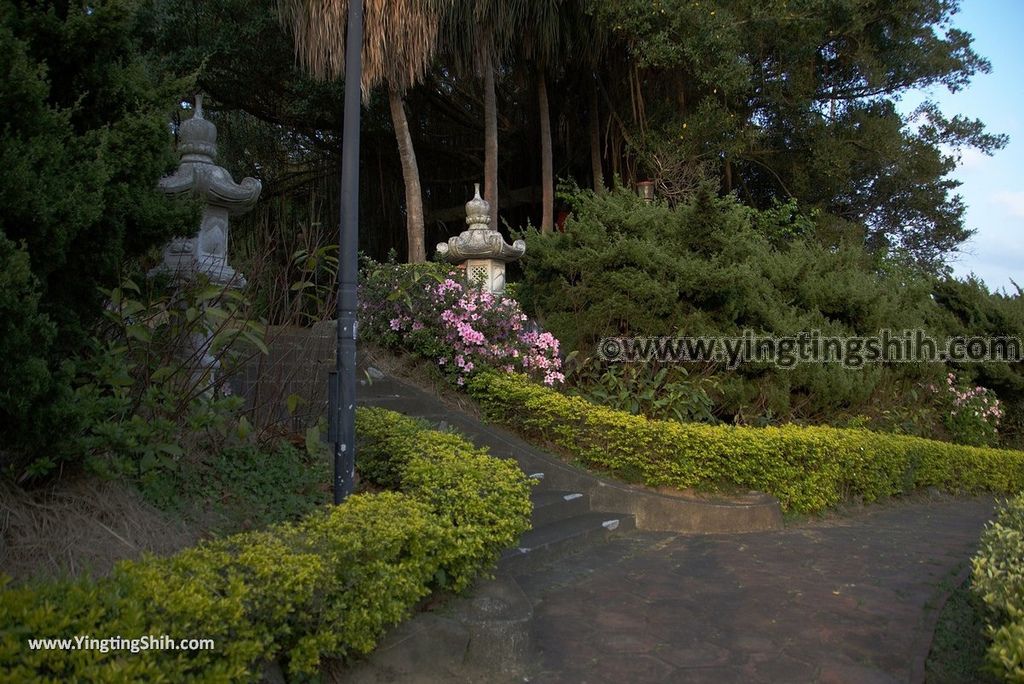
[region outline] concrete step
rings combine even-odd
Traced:
[[[548,524],[590,512],[590,501],[588,496],[582,492],[569,490],[555,490],[543,489],[543,483],[532,491],[531,496],[534,506],[532,520],[533,527],[538,528]]]
[[[611,535],[635,529],[635,518],[629,514],[598,512],[589,512],[536,527],[523,535],[515,548],[507,550],[499,561],[499,570],[515,573],[520,573],[536,569],[542,565],[579,550],[589,545],[605,541]]]

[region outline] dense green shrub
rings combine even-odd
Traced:
[[[17,469],[30,459],[26,454],[35,452],[48,442],[56,430],[66,426],[67,400],[70,393],[68,372],[53,368],[47,352],[56,334],[55,326],[39,309],[40,296],[35,277],[31,274],[28,253],[0,234],[0,379],[0,470]]]
[[[786,511],[818,512],[853,496],[870,502],[920,487],[936,486],[951,491],[1012,493],[1024,490],[1024,452],[957,445],[926,439],[854,429],[789,426],[761,428],[705,425],[653,420],[600,406],[532,383],[522,376],[482,373],[471,382],[470,390],[489,417],[551,443],[586,464],[654,486],[713,489],[730,486],[755,489],[775,495]]]
[[[322,653],[368,652],[387,625],[401,619],[415,602],[426,594],[435,568],[431,555],[445,533],[426,505],[400,494],[387,493],[376,496],[355,496],[343,506],[311,516],[295,526],[281,526],[264,532],[240,534],[179,553],[175,557],[122,563],[111,577],[94,583],[82,580],[70,584],[17,587],[4,592],[4,628],[0,660],[14,680],[31,681],[46,675],[57,681],[115,681],[123,670],[131,680],[185,681],[189,677],[204,681],[251,680],[261,657],[286,656],[294,672],[313,672]],[[151,634],[215,639],[216,651],[148,651],[140,654],[45,651],[29,651],[28,638],[116,635],[129,639]]]
[[[954,373],[948,373],[944,387],[933,387],[934,392],[939,398],[944,424],[954,441],[963,444],[982,446],[992,446],[998,442],[998,426],[1005,414],[1000,402],[989,389],[981,386],[970,387],[961,382]]]
[[[997,512],[997,516],[982,535],[978,551],[972,562],[972,590],[981,597],[988,608],[988,635],[992,642],[987,653],[989,663],[1007,682],[1024,682],[1024,496],[1019,496],[1004,503]]]
[[[0,73],[5,74],[3,96],[4,125],[0,135],[0,232],[15,242],[24,241],[33,272],[41,284],[41,308],[59,326],[62,350],[73,349],[89,331],[89,323],[101,314],[103,299],[97,288],[115,286],[125,259],[139,255],[193,224],[194,208],[165,198],[156,188],[157,180],[174,165],[173,141],[168,124],[187,83],[170,78],[146,56],[145,4],[139,0],[114,0],[92,4],[4,0],[0,5]]]
[[[402,619],[433,587],[463,589],[527,528],[531,509],[526,478],[514,463],[494,459],[454,435],[433,433],[411,420],[383,410],[359,410],[359,422],[368,457],[404,491],[352,495],[343,505],[322,510],[298,522],[208,542],[170,557],[121,563],[110,578],[9,587],[0,596],[0,667],[13,681],[256,681],[263,659],[284,658],[291,674],[313,674],[324,656],[347,656],[370,651],[388,626]],[[148,635],[215,639],[214,651],[36,651],[28,649],[28,638],[72,638],[76,635],[138,637]]]
[[[1013,293],[990,292],[983,283],[973,277],[965,280],[946,279],[937,283],[934,292],[935,300],[943,311],[941,326],[946,334],[967,337],[1016,337],[1024,340],[1024,297],[1018,287]],[[1007,415],[1000,423],[1000,432],[1006,443],[1017,445],[1024,444],[1024,366],[1020,363],[984,363],[964,365],[955,369],[957,376],[966,383],[983,386],[993,391],[1003,405]]]
[[[200,283],[178,289],[173,295],[153,281],[146,293],[128,279],[119,287],[104,291],[108,301],[102,321],[89,341],[90,350],[75,358],[76,377],[63,387],[68,405],[60,408],[60,428],[35,442],[48,448],[9,450],[5,471],[18,478],[42,477],[64,465],[80,466],[104,476],[127,476],[144,486],[178,469],[186,455],[210,454],[245,441],[244,433],[251,432],[241,415],[242,398],[224,395],[224,379],[246,352],[265,351],[262,326],[250,318],[246,299],[241,293]],[[212,338],[204,353],[221,364],[220,375],[197,371],[197,339]]]
[[[457,591],[463,589],[480,569],[482,557],[485,565],[496,560],[498,553],[525,532],[532,509],[528,494],[528,482],[514,461],[491,458],[485,448],[478,448],[457,435],[430,430],[425,423],[381,409],[362,408],[357,411],[357,434],[368,443],[359,451],[359,473],[371,481],[394,486],[418,499],[427,501],[453,528],[454,543],[443,552],[442,571],[444,584]]]
[[[5,0],[0,3],[0,99],[4,123],[0,130],[0,273],[0,388],[0,466],[20,477],[32,461],[55,450],[57,439],[76,429],[79,418],[69,392],[72,375],[68,356],[81,353],[93,322],[100,316],[104,300],[98,286],[114,287],[126,260],[139,256],[194,222],[195,212],[190,203],[172,203],[156,190],[156,182],[174,163],[169,123],[185,84],[165,77],[145,56],[144,3],[134,0],[113,0],[101,3],[31,2]]]
[[[762,212],[744,206],[730,196],[721,198],[704,191],[673,208],[663,203],[646,204],[628,189],[600,194],[584,191],[568,195],[573,211],[562,234],[547,235],[529,231],[519,292],[525,310],[561,340],[565,348],[592,357],[597,341],[606,336],[697,336],[740,337],[746,329],[761,335],[790,335],[813,331],[836,336],[875,335],[882,329],[921,329],[941,312],[930,297],[931,279],[893,260],[872,256],[855,242],[828,244],[814,236],[814,222],[790,205]],[[878,390],[898,382],[911,386],[925,381],[939,382],[945,371],[940,365],[876,364],[852,370],[837,364],[801,364],[785,370],[766,363],[747,363],[726,373],[718,367],[713,398],[718,418],[828,419],[840,412],[867,408]],[[668,382],[685,382],[685,378],[668,377]],[[691,376],[705,368],[689,367]]]
[[[959,280],[927,274],[898,257],[872,254],[857,241],[826,232],[814,216],[802,215],[793,203],[762,211],[743,206],[731,198],[700,192],[673,207],[663,203],[645,204],[632,192],[622,189],[604,194],[575,191],[566,196],[573,209],[562,234],[546,235],[528,231],[520,296],[525,308],[582,359],[595,357],[595,344],[605,336],[684,336],[739,337],[747,330],[757,335],[786,336],[815,331],[827,336],[873,336],[882,331],[922,330],[939,342],[954,337],[1024,337],[1024,296],[990,292],[976,279]],[[583,395],[619,408],[646,403],[643,414],[670,418],[675,407],[699,420],[703,393],[711,400],[714,418],[744,424],[772,424],[787,420],[830,423],[864,419],[871,427],[977,443],[995,438],[964,429],[959,418],[950,428],[951,409],[925,387],[943,385],[950,370],[967,384],[988,387],[1006,406],[998,437],[1003,444],[1017,445],[1024,430],[1024,374],[1017,363],[997,362],[968,364],[910,363],[870,364],[852,370],[837,363],[801,363],[787,370],[765,363],[744,363],[732,370],[721,363],[649,363],[650,369],[634,373],[605,366],[604,372],[570,373],[569,385]],[[661,407],[638,399],[650,391],[663,398]],[[666,388],[674,388],[679,401],[665,402]]]
[[[273,523],[299,519],[330,499],[331,463],[328,445],[320,441],[319,434],[307,434],[311,441],[302,447],[284,439],[224,446],[190,455],[181,467],[171,469],[161,468],[156,476],[147,478],[137,485],[146,501],[173,517],[199,518],[201,527],[217,534],[262,528]]]
[[[566,360],[567,391],[599,404],[657,419],[716,423],[716,419],[712,412],[713,402],[709,395],[709,388],[713,391],[717,384],[713,379],[692,377],[683,366],[659,366],[655,363],[633,364],[606,364],[600,358],[582,357],[574,353]]]

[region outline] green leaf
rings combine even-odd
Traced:
[[[170,366],[163,366],[157,369],[149,376],[152,383],[160,383],[173,376],[176,372],[177,368]]]
[[[269,354],[269,350],[263,338],[262,334],[257,334],[247,331],[240,334],[244,339],[258,349],[261,353],[265,355]]]
[[[293,416],[299,405],[307,403],[307,400],[301,396],[293,393],[287,397],[286,402],[288,414]]]
[[[159,445],[158,450],[163,453],[173,456],[179,457],[184,455],[184,450],[179,445],[170,443],[166,443]]]
[[[205,308],[205,316],[209,319],[216,322],[222,322],[231,318],[231,314],[220,307],[214,306],[209,306]]]
[[[151,451],[147,451],[139,460],[139,469],[140,473],[145,473],[155,468],[159,465],[160,461],[159,457]]]
[[[136,324],[126,327],[126,335],[130,338],[135,339],[141,342],[148,343],[152,341],[152,335],[150,330],[146,326],[139,324]]]
[[[215,285],[209,285],[200,289],[195,296],[198,303],[215,300],[223,296],[227,296],[230,297],[233,292],[232,290],[223,288]]]
[[[305,438],[305,444],[307,452],[312,455],[319,453],[322,448],[321,436],[321,432],[319,424],[310,426],[306,431]]]
[[[245,416],[241,416],[238,420],[237,430],[239,438],[243,440],[247,439],[252,432],[253,428],[250,422]]]

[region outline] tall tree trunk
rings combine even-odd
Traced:
[[[495,79],[494,71],[491,57],[487,56],[484,65],[484,100],[485,134],[484,191],[484,198],[490,203],[491,213],[491,228],[498,231],[498,179],[497,166],[498,144]]]
[[[604,180],[603,176],[600,134],[600,119],[597,81],[593,80],[590,95],[590,111],[589,115],[590,133],[590,150],[593,181],[593,190],[599,194],[605,190]]]
[[[389,85],[388,89],[390,110],[399,151],[405,188],[406,210],[406,223],[409,263],[422,263],[426,261],[424,219],[421,187],[418,172],[418,167],[410,133],[402,96],[397,89]]]
[[[543,193],[541,229],[542,233],[553,233],[554,217],[554,194],[553,157],[549,105],[546,81],[543,65],[541,65],[538,74],[538,94],[540,121],[542,173],[542,189]]]

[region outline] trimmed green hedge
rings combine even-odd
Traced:
[[[464,590],[481,569],[495,563],[502,550],[509,547],[529,528],[532,506],[529,496],[530,482],[515,462],[491,457],[486,448],[478,448],[458,435],[432,430],[426,423],[379,408],[361,408],[357,413],[356,433],[366,442],[359,451],[360,474],[384,486],[396,487],[417,500],[425,502],[442,517],[448,534],[445,546],[439,551],[441,582],[454,591]]]
[[[981,597],[988,608],[988,636],[992,642],[987,652],[987,658],[993,670],[1009,682],[1024,682],[1024,496],[1018,496],[1001,506],[995,518],[982,535],[978,551],[972,562],[972,590]]]
[[[964,446],[920,438],[854,429],[791,426],[760,428],[704,425],[654,420],[599,406],[533,383],[523,376],[488,372],[478,374],[470,383],[470,391],[489,418],[552,444],[586,464],[647,485],[713,490],[723,487],[743,487],[767,492],[777,497],[786,511],[818,512],[853,496],[870,502],[920,487],[932,486],[955,492],[1015,493],[1024,489],[1024,452]]]
[[[494,458],[459,437],[432,431],[416,421],[379,409],[359,409],[357,417],[369,479],[383,479],[400,491],[353,495],[342,506],[328,507],[300,521],[208,542],[166,558],[150,557],[120,564],[109,578],[9,587],[0,594],[0,667],[6,681],[242,681],[258,679],[263,660],[282,658],[292,674],[313,674],[324,656],[343,656],[371,651],[388,626],[405,618],[418,601],[435,588],[464,589],[528,528],[531,509],[528,480],[514,463]],[[215,651],[32,651],[28,639],[74,637],[133,639],[144,635],[215,639]]]

